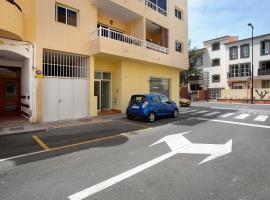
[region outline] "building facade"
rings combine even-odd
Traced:
[[[205,77],[204,78],[204,82],[206,82],[206,84],[204,84],[204,89],[208,90],[209,96],[210,99],[214,100],[220,97],[221,91],[221,90],[226,89],[228,88],[227,77],[227,73],[226,44],[229,42],[236,41],[238,38],[234,36],[224,36],[226,37],[222,37],[210,40],[204,42],[204,48],[199,51],[203,52],[201,56],[197,59],[196,63],[196,67],[200,70],[201,70]]]
[[[209,90],[210,99],[216,99],[220,98],[221,90],[226,89],[249,89],[251,85],[252,53],[252,39],[250,38],[238,40],[238,37],[226,36],[224,37],[215,39],[204,42],[205,49],[204,47],[202,56],[197,59],[196,66],[197,68],[208,74]],[[254,37],[254,88],[257,89],[270,88],[270,34]]]
[[[124,112],[132,94],[153,92],[167,94],[174,102],[179,100],[179,72],[188,68],[188,27],[187,0],[177,0],[79,0],[75,1],[69,0],[48,1],[44,0],[16,0],[15,4],[5,1],[0,2],[1,17],[0,22],[0,94],[3,98],[0,102],[0,117],[24,115],[32,122],[44,122],[74,119],[96,116],[98,111],[109,110],[117,110]]]

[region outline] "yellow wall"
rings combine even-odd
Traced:
[[[121,112],[125,112],[127,106],[130,99],[131,95],[138,93],[140,94],[145,93],[150,93],[150,83],[149,81],[151,77],[157,77],[161,78],[170,79],[170,96],[173,101],[178,102],[179,98],[179,69],[175,68],[168,67],[164,67],[152,64],[146,63],[142,63],[123,61],[121,65],[122,69],[121,78],[122,85],[121,96]]]
[[[6,2],[8,1],[1,0],[0,3],[0,37],[1,37],[18,40],[22,40],[23,36],[23,16],[22,12],[19,11],[16,6],[12,5],[13,4]]]
[[[170,94],[173,101],[178,102],[179,98],[179,69],[175,68],[165,67],[147,63],[143,62],[139,63],[140,62],[120,61],[113,62],[105,57],[100,58],[95,58],[95,71],[99,71],[110,72],[112,73],[111,101],[112,109],[116,109],[125,112],[127,106],[130,99],[131,95],[138,94],[145,94],[150,92],[150,83],[149,81],[151,77],[157,77],[161,78],[170,79]],[[118,99],[118,103],[116,105],[114,101],[116,99]]]

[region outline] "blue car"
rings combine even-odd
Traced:
[[[127,118],[130,119],[137,117],[145,118],[148,122],[152,123],[153,122],[159,117],[172,117],[177,118],[178,116],[178,109],[177,104],[164,95],[158,94],[148,94],[144,95],[133,95],[130,100],[129,104],[126,111]]]

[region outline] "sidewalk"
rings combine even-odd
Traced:
[[[60,128],[69,127],[79,126],[92,124],[108,122],[112,121],[114,119],[118,119],[124,117],[124,115],[122,114],[117,114],[115,115],[110,115],[88,118],[76,120],[70,120],[54,122],[32,124],[25,121],[24,122],[20,121],[17,123],[9,123],[11,124],[5,123],[0,123],[0,135],[17,134],[31,132],[45,131],[49,131],[51,129],[56,129]]]

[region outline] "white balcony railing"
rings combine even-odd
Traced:
[[[162,53],[167,54],[169,54],[169,49],[165,47],[160,46],[150,42],[146,41],[145,44],[146,44],[146,48],[152,50]]]
[[[169,49],[165,47],[160,46],[153,43],[136,38],[119,32],[105,28],[101,27],[98,28],[98,29],[91,34],[92,38],[92,39],[96,39],[98,37],[103,37],[125,43],[136,46],[144,48],[166,54],[169,54]]]

